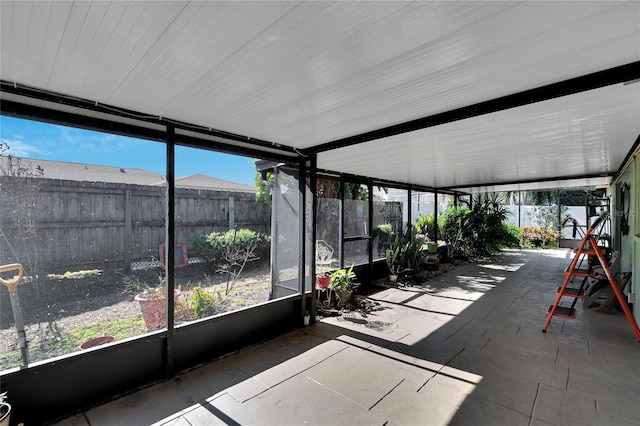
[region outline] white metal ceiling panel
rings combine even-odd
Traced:
[[[305,148],[626,64],[640,60],[640,1],[586,2],[493,2],[444,1],[416,2],[319,2],[93,1],[1,1],[0,6],[1,80],[255,138],[297,148]],[[591,123],[600,111],[575,109],[547,119],[540,110],[531,117],[520,114],[494,115],[496,126],[523,126],[518,136],[502,134],[483,118],[435,132],[434,137],[446,137],[448,143],[427,144],[437,158],[452,158],[454,152],[462,152],[461,159],[497,158],[491,170],[443,171],[440,165],[427,174],[405,151],[403,167],[408,181],[428,185],[461,185],[544,176],[554,173],[568,174],[569,170],[552,165],[532,166],[527,160],[566,155],[563,139],[579,140],[586,148],[571,147],[584,155],[584,164],[569,171],[579,173],[615,169],[622,145],[609,146],[609,139],[588,136],[589,131],[598,134],[598,124],[580,124],[581,136],[574,123]],[[375,153],[381,143],[404,144],[411,149],[414,134],[358,146]],[[378,176],[376,171],[342,163],[339,155],[332,155],[345,171],[358,169],[367,176]],[[530,141],[543,141],[538,157],[527,155]],[[617,123],[604,104],[607,132]],[[505,159],[517,153],[522,156],[515,169]],[[615,137],[631,137],[623,143],[627,147],[637,136],[624,131]],[[616,111],[621,118],[638,112],[633,109]],[[520,149],[505,152],[505,140]],[[436,150],[446,149],[449,155],[444,157]],[[619,119],[624,130],[631,126]]]
[[[353,174],[435,187],[457,187],[478,184],[495,184],[580,176],[604,175],[616,172],[640,133],[640,83],[626,85],[620,84],[434,127],[321,153],[318,158],[319,168]]]

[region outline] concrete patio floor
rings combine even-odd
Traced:
[[[333,425],[617,425],[640,425],[640,346],[623,314],[602,314],[579,307],[575,321],[554,317],[547,333],[542,333],[546,308],[554,301],[554,289],[561,284],[571,255],[569,251],[505,251],[492,263],[463,266],[419,286],[399,289],[386,289],[369,297],[380,303],[380,309],[364,317],[360,313],[330,318],[211,363],[162,384],[147,388],[63,421],[58,425],[283,425],[306,424]]]

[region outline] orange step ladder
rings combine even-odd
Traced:
[[[598,245],[595,231],[608,217],[608,212],[601,214],[598,218],[586,232],[574,256],[570,265],[565,271],[565,278],[562,286],[557,289],[555,303],[548,308],[546,321],[542,331],[546,332],[554,316],[571,319],[575,319],[576,313],[575,305],[578,299],[584,298],[584,288],[587,278],[592,275],[593,264],[596,258],[602,267],[617,299],[627,319],[633,330],[637,340],[640,341],[640,330],[616,281],[605,256],[605,248]],[[583,277],[582,283],[579,288],[569,286],[573,281],[575,277]],[[561,306],[560,304],[563,298],[569,298],[573,300],[570,306]],[[579,267],[585,261],[585,256],[592,259],[587,261],[588,265],[586,269]]]

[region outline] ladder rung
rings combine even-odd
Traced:
[[[584,291],[579,288],[566,287],[562,295],[563,296],[571,297],[575,298],[584,299]],[[556,296],[561,294],[562,287],[558,287],[555,292]]]
[[[577,268],[572,271],[570,271],[570,267],[567,267],[563,272],[567,275],[571,275],[581,277],[593,276],[593,273],[591,272],[587,269],[579,269]]]
[[[574,249],[573,253],[577,253],[585,255],[591,255],[595,256],[596,254],[596,252],[592,250],[586,248],[582,250]]]
[[[565,318],[574,319],[576,316],[576,312],[575,308],[565,307],[561,306],[557,306],[554,312],[553,311],[553,316],[556,316]],[[553,309],[553,305],[550,305],[547,311],[547,314],[551,313]]]

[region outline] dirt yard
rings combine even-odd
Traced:
[[[29,342],[30,363],[78,351],[82,343],[92,338],[108,335],[119,341],[149,332],[143,320],[139,303],[133,298],[145,289],[157,287],[163,282],[159,268],[124,273],[95,270],[80,271],[42,277],[37,284],[24,280],[19,287],[19,297]],[[211,295],[214,307],[204,317],[234,310],[269,300],[270,277],[268,264],[254,264],[244,271],[234,286],[228,274],[213,271],[211,266],[204,264],[196,264],[176,270],[175,278],[176,286],[180,291],[176,307],[176,325],[198,319],[193,309],[198,302],[193,288],[200,287]],[[20,366],[22,362],[10,301],[6,288],[1,288],[0,293],[0,370]],[[383,288],[390,285],[420,285],[419,281],[424,281],[454,269],[460,263],[443,263],[435,270],[423,272],[418,281],[391,284],[385,278],[374,283],[374,287]]]
[[[27,279],[20,284],[18,293],[29,345],[30,362],[46,359],[79,350],[79,345],[90,338],[111,334],[118,340],[146,333],[147,328],[142,318],[139,303],[134,300],[136,294],[147,288],[154,288],[162,283],[161,271],[157,268],[126,273],[94,270],[72,272],[61,275],[48,275],[40,279],[37,285]],[[270,282],[268,265],[257,265],[244,271],[233,288],[226,289],[233,283],[228,274],[216,272],[208,265],[196,264],[177,270],[175,275],[176,287],[182,291],[178,299],[181,312],[176,314],[177,323],[198,318],[191,309],[193,288],[199,286],[213,296],[215,304],[215,313],[225,312],[268,301]],[[8,292],[3,287],[0,291],[0,370],[21,365],[21,356]]]

